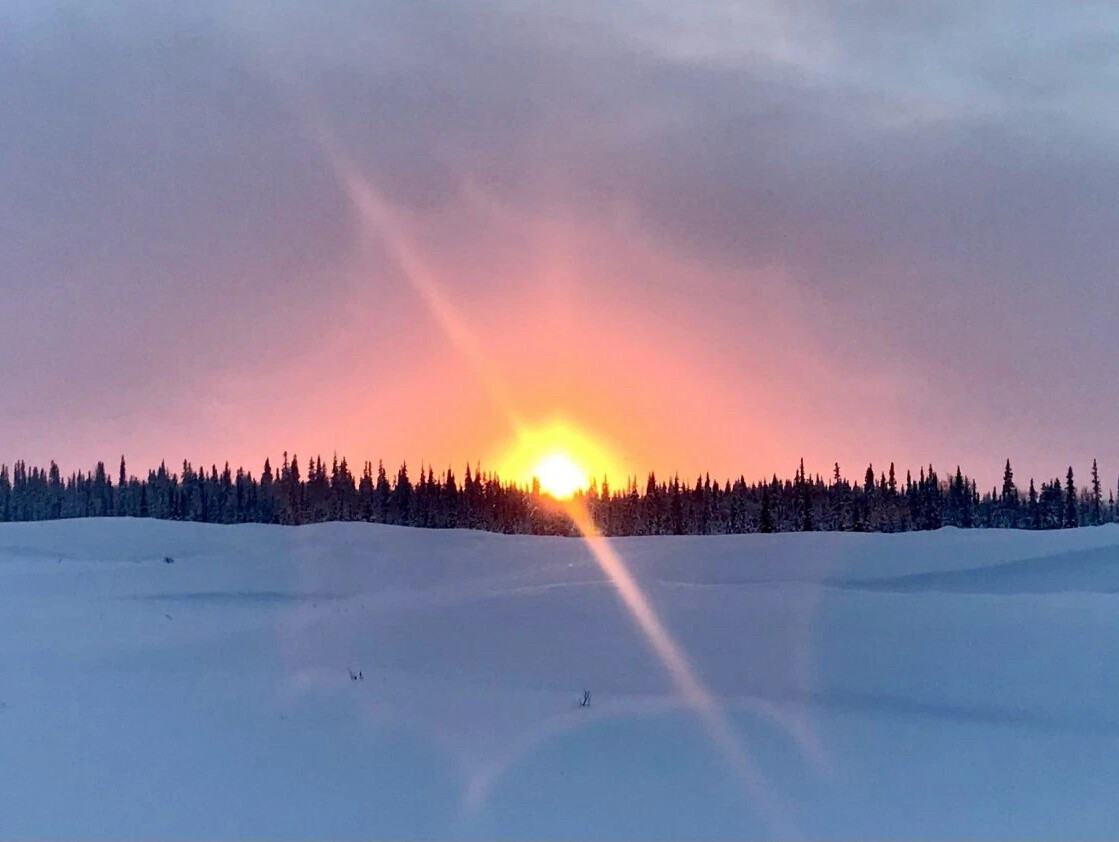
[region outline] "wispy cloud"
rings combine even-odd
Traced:
[[[17,410],[1,422],[0,435],[22,454],[89,460],[106,441],[146,458],[178,447],[252,459],[284,438],[313,438],[312,445],[466,458],[477,445],[442,427],[395,426],[372,410],[313,428],[279,420],[272,441],[249,443],[230,425],[186,422],[222,383],[240,383],[245,397],[222,398],[224,410],[244,413],[286,394],[288,406],[366,387],[402,407],[417,403],[408,380],[453,393],[457,373],[440,348],[422,340],[430,323],[387,252],[360,257],[350,200],[284,92],[293,88],[313,99],[383,200],[415,220],[443,288],[466,308],[504,375],[519,381],[502,335],[542,336],[562,311],[570,337],[599,327],[591,308],[556,307],[582,301],[588,281],[554,273],[545,284],[527,241],[507,236],[516,226],[543,242],[581,243],[584,251],[551,262],[583,270],[620,321],[693,363],[709,394],[739,394],[753,421],[710,423],[703,447],[679,439],[669,419],[648,425],[646,453],[671,451],[675,467],[767,470],[801,452],[817,461],[984,459],[1006,448],[1005,419],[1013,414],[1024,471],[1095,455],[1119,464],[1108,417],[1119,382],[1108,337],[1119,307],[1114,291],[1119,163],[1115,150],[1119,14],[1111,4],[834,2],[656,3],[478,2],[335,4],[326,9],[292,1],[270,4],[5,5],[0,33],[0,226],[0,286],[14,311],[0,339],[0,364]],[[81,418],[85,435],[63,450],[44,416]],[[683,266],[708,279],[700,294],[660,295]],[[574,400],[553,358],[541,375],[557,408]],[[670,399],[666,384],[642,372],[648,405]],[[862,396],[868,381],[890,384],[873,414]],[[604,379],[633,380],[607,355],[599,363]],[[1071,405],[1077,406],[1076,432],[1055,438]],[[546,351],[527,339],[520,354],[539,363]],[[828,410],[805,397],[829,382]],[[328,374],[307,359],[349,360]],[[768,395],[754,386],[769,371],[779,383]],[[477,403],[466,426],[477,432],[486,423]],[[968,435],[945,436],[945,423],[959,423]],[[659,270],[633,244],[648,243]]]

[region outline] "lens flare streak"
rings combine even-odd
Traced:
[[[712,739],[777,830],[787,834],[793,831],[781,818],[782,812],[778,807],[776,794],[771,791],[762,774],[745,751],[733,727],[716,699],[699,679],[681,648],[661,621],[638,583],[618,553],[598,530],[585,506],[574,499],[566,508],[596,562],[615,587],[626,608],[640,628],[651,648],[665,667],[685,700],[700,718]]]
[[[325,139],[324,144],[337,174],[365,228],[377,234],[406,280],[419,296],[445,336],[481,383],[491,401],[515,431],[520,431],[523,425],[508,393],[477,340],[433,275],[419,251],[414,247],[391,207],[347,159],[333,150]]]
[[[600,534],[584,504],[575,498],[564,506],[599,567],[614,585],[622,601],[689,706],[696,712],[716,747],[723,754],[773,829],[783,835],[795,835],[768,784],[744,749],[734,729],[715,697],[701,682],[684,653],[655,612],[641,588],[609,541]],[[326,133],[322,133],[323,145],[364,226],[380,236],[411,286],[418,294],[439,326],[479,379],[496,407],[505,415],[514,433],[521,436],[524,428],[510,398],[474,336],[410,242],[391,209],[345,157],[339,154]]]

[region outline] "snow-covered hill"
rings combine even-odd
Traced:
[[[1040,534],[982,531],[889,535],[826,534],[622,539],[612,542],[697,679],[702,698],[685,697],[582,541],[344,524],[228,527],[150,521],[90,520],[0,526],[0,837],[697,837],[790,836],[835,837],[1116,836],[1119,822],[1119,527]]]

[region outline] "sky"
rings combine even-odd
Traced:
[[[1053,477],[1098,458],[1105,477],[1119,476],[1119,236],[1119,10],[1111,3],[781,0],[746,2],[527,0],[188,3],[8,2],[0,5],[0,369],[6,405],[0,416],[0,459],[57,460],[65,472],[126,455],[134,472],[158,463],[242,464],[255,471],[285,451],[436,465],[502,464],[519,433],[562,428],[592,441],[613,473],[791,474],[802,456],[811,472],[861,477],[867,465],[962,467],[990,486],[1009,456],[1019,476]]]

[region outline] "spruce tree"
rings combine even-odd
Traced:
[[[1010,460],[1006,459],[1003,482],[1000,498],[1000,526],[1010,528],[1017,526],[1017,517],[1019,505],[1018,491],[1014,481]]]
[[[1102,522],[1102,488],[1099,475],[1097,461],[1093,458],[1091,477],[1091,500],[1090,519],[1091,525],[1100,525]]]
[[[1067,528],[1076,528],[1079,524],[1077,493],[1077,489],[1075,484],[1073,470],[1071,466],[1068,469],[1066,481],[1064,526]]]
[[[761,500],[761,509],[759,523],[759,532],[764,533],[772,533],[774,529],[773,516],[772,518],[770,495],[768,486],[763,486]]]
[[[863,491],[864,505],[863,503],[864,512],[863,523],[866,528],[872,530],[878,528],[878,511],[875,487],[875,476],[872,464],[868,466],[864,478]]]

